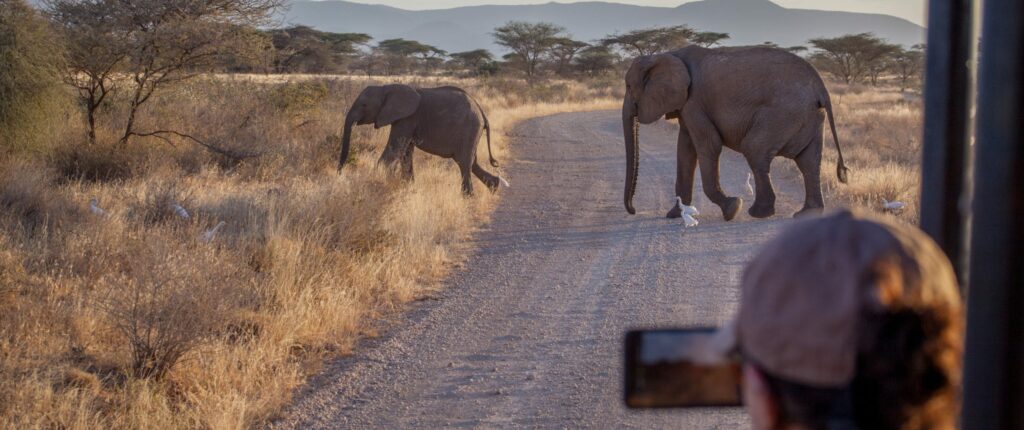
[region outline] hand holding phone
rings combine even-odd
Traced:
[[[720,351],[715,328],[695,328],[693,329],[633,331],[627,333],[625,341],[625,403],[632,408],[705,407],[714,406],[741,406],[742,365],[737,354]]]

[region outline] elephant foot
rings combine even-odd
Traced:
[[[682,217],[682,211],[678,204],[673,206],[671,210],[666,214],[666,218],[671,219],[677,219]]]
[[[775,215],[775,209],[774,205],[756,205],[752,206],[748,212],[752,217],[757,218],[767,218]]]
[[[823,212],[825,208],[819,207],[806,207],[793,215],[794,218],[813,217],[820,216]]]
[[[743,199],[736,197],[728,197],[724,202],[724,204],[720,205],[723,215],[725,221],[731,221],[738,215],[742,208],[743,204]]]

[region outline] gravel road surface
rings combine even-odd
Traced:
[[[722,221],[721,212],[698,190],[694,203],[701,212],[699,228],[685,229],[681,221],[663,218],[674,203],[676,125],[665,122],[642,127],[641,159],[635,216],[629,216],[621,205],[625,159],[618,111],[554,115],[525,122],[514,131],[514,158],[502,170],[510,183],[490,224],[473,239],[476,252],[449,280],[435,299],[422,302],[399,319],[382,337],[364,342],[355,356],[334,362],[297,394],[295,402],[273,426],[279,428],[397,429],[408,428],[645,428],[726,429],[749,427],[741,409],[702,409],[682,411],[630,411],[621,404],[622,334],[632,328],[717,325],[728,320],[738,304],[738,281],[745,263],[799,208],[804,194],[798,173],[789,160],[776,160],[773,177],[778,195],[778,217],[766,220],[751,219],[745,212],[752,202],[744,184],[749,169],[741,156],[726,149],[720,164],[726,193],[745,198],[744,212],[732,223]]]

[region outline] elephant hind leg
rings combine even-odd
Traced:
[[[824,204],[821,186],[820,175],[822,152],[822,138],[820,133],[815,140],[797,156],[795,160],[798,168],[803,176],[805,188],[805,200],[804,207],[793,216],[798,217],[805,215],[813,215],[820,214],[824,209]]]
[[[487,188],[493,192],[497,190],[501,180],[496,176],[486,171],[474,159],[472,166],[472,173],[482,182],[487,186]]]
[[[753,217],[758,218],[767,218],[775,215],[775,207],[776,197],[770,175],[772,159],[770,155],[764,155],[752,156],[748,154],[747,159],[754,177],[755,187],[755,201],[749,210],[749,214]]]

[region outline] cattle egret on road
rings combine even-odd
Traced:
[[[896,201],[891,202],[883,198],[882,200],[883,204],[883,209],[890,211],[901,211],[906,208],[907,204],[902,202]]]
[[[681,197],[677,197],[677,203],[678,207],[684,215],[689,215],[695,217],[700,215],[698,210],[694,206],[690,206],[683,203]]]
[[[190,216],[187,210],[178,204],[173,202],[170,206],[179,217],[186,220],[190,219]]]
[[[697,219],[690,215],[689,214],[683,213],[682,217],[687,228],[697,227],[699,223]]]
[[[92,198],[89,203],[89,208],[91,213],[97,216],[103,217],[106,216],[106,212],[98,206],[98,201],[96,198]]]
[[[755,194],[754,189],[752,183],[753,177],[752,173],[748,172],[748,175],[746,180],[746,184],[747,192],[749,196],[753,196]]]
[[[210,243],[216,236],[220,229],[226,225],[226,222],[220,221],[216,226],[208,230],[202,235],[201,240],[205,243]]]

